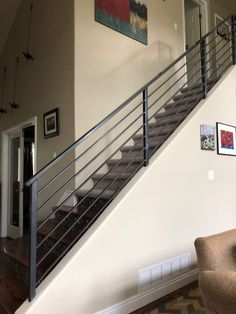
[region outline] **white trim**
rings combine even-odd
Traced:
[[[214,24],[215,28],[217,25],[216,20],[217,18],[222,21],[224,21],[224,18],[223,18],[219,15],[216,13],[214,13]],[[230,22],[229,24],[226,20],[225,24],[230,27]]]
[[[198,269],[195,269],[175,279],[150,290],[139,294],[126,300],[112,306],[106,309],[97,312],[94,314],[127,314],[140,308],[177,290],[197,280],[198,276]]]
[[[0,214],[1,218],[0,233],[0,237],[7,237],[8,215],[7,209],[8,207],[8,162],[9,158],[8,153],[8,147],[9,137],[11,134],[23,129],[24,128],[34,125],[35,127],[35,145],[36,157],[37,155],[37,118],[36,116],[34,117],[2,132],[2,141],[1,164],[1,174],[2,180],[1,193],[1,212]],[[37,156],[36,158],[36,170],[37,168]]]
[[[202,36],[203,36],[208,33],[209,29],[209,25],[208,10],[208,4],[206,0],[191,0],[194,2],[198,5],[201,6],[202,12],[203,30],[202,28],[203,33]],[[184,50],[185,52],[186,42],[186,29],[185,12],[185,0],[182,0],[183,14],[183,23],[184,41]]]

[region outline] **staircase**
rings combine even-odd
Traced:
[[[226,43],[222,42],[224,49],[218,49],[215,39],[217,27],[209,33],[152,80],[93,128],[47,165],[26,183],[31,189],[30,235],[22,238],[10,241],[4,245],[4,251],[1,262],[7,272],[11,272],[20,283],[29,289],[29,301],[34,298],[37,287],[73,246],[86,232],[122,189],[142,167],[148,166],[149,160],[170,136],[180,125],[201,100],[207,97],[208,92],[230,67],[235,64],[235,17],[231,16],[221,23],[231,22],[231,40]],[[198,56],[198,73],[191,77],[191,69],[196,66],[196,56]],[[218,59],[222,59],[221,68],[215,68],[215,64]],[[8,313],[7,308],[1,312]]]

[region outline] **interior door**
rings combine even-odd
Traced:
[[[8,154],[9,158],[8,177],[8,237],[15,239],[23,236],[23,156],[24,144],[23,133],[24,132],[20,131],[9,135],[9,139]]]
[[[223,23],[219,28],[218,26],[216,37],[216,62],[217,76],[220,76],[222,73],[227,67],[230,61],[230,57],[231,51],[230,46],[231,48],[230,33],[230,25],[227,23]],[[219,25],[223,20],[220,16],[216,15],[215,16],[215,26]]]
[[[202,27],[201,22],[202,17],[201,14],[201,9],[199,5],[193,1],[189,0],[185,0],[185,20],[186,46],[186,50],[192,47],[201,37],[201,31]],[[200,76],[200,56],[199,47],[197,47],[188,54],[187,59],[187,75],[190,86],[191,85],[199,80]]]

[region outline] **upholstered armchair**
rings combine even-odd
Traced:
[[[204,303],[208,314],[236,314],[236,229],[228,231],[222,233],[206,237],[196,239],[195,244],[199,269],[199,285],[201,290]]]

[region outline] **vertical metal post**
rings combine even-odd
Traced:
[[[234,66],[236,63],[236,52],[235,37],[236,33],[235,24],[235,20],[236,22],[235,16],[232,16],[231,19],[231,23],[232,23],[231,27],[232,35],[232,62]]]
[[[33,182],[30,188],[31,202],[29,217],[30,230],[29,235],[29,301],[32,301],[35,296],[36,292],[36,255],[37,235],[37,181]]]
[[[144,167],[147,167],[149,163],[149,153],[148,128],[148,88],[145,88],[143,92],[143,138],[144,156]]]
[[[206,39],[204,38],[203,37],[200,41],[201,59],[201,73],[202,81],[203,97],[204,99],[207,98],[207,80],[206,63]]]

